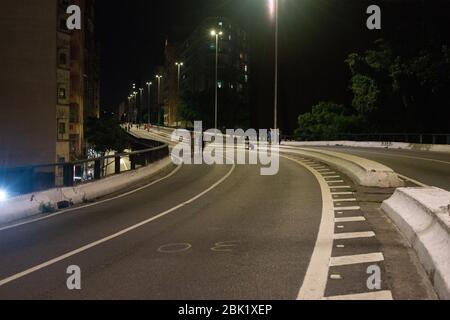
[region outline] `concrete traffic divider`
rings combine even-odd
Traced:
[[[297,154],[310,157],[327,164],[346,174],[359,185],[369,187],[393,188],[405,186],[405,184],[392,169],[377,162],[352,155],[337,152],[305,148],[292,148],[283,146],[280,150],[282,152]]]
[[[419,259],[427,272],[434,286],[436,291],[441,299],[450,299],[450,192],[438,188],[431,187],[427,188],[401,188],[397,189],[393,196],[384,202],[382,206],[383,211],[388,215],[401,231],[417,254]]]
[[[97,199],[132,187],[139,183],[144,182],[156,174],[172,165],[171,157],[167,157],[148,166],[132,171],[125,172],[119,175],[110,176],[98,181],[78,185],[74,187],[57,188],[15,197],[8,199],[0,204],[0,225],[7,224],[19,220],[28,218],[38,214],[46,213],[50,213],[59,209],[66,208],[72,206],[91,202]]]

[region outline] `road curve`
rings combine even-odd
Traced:
[[[293,162],[282,158],[279,175],[272,177],[261,177],[258,166],[237,166],[233,172],[230,166],[184,166],[175,174],[159,183],[125,197],[44,220],[6,230],[0,231],[0,282],[19,274],[17,279],[0,286],[0,299],[295,299],[307,270],[316,240],[321,218],[321,196],[319,184],[310,172]],[[185,205],[179,209],[128,232],[37,270],[32,268],[111,235],[175,207],[181,204]],[[78,265],[82,271],[82,291],[68,291],[66,269],[71,265]],[[222,180],[219,185],[191,203],[185,203]]]

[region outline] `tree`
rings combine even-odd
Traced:
[[[90,118],[87,120],[86,131],[86,137],[88,141],[92,146],[96,152],[103,154],[108,152],[115,151],[120,153],[124,151],[128,146],[128,138],[125,132],[120,126],[120,124],[118,120],[112,117],[104,117],[99,119],[97,118]]]
[[[305,140],[332,140],[338,138],[340,134],[351,132],[358,132],[360,129],[359,124],[361,123],[361,119],[357,115],[353,114],[351,109],[345,107],[332,102],[321,102],[312,108],[312,112],[304,114],[299,117],[299,128],[296,132],[297,136]]]

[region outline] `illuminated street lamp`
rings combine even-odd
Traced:
[[[161,113],[160,115],[161,109],[160,99],[161,79],[164,77],[161,75],[156,75],[156,78],[158,82],[158,115],[158,127],[160,127],[160,125]]]
[[[148,120],[148,128],[150,127],[150,123],[151,101],[151,86],[154,84],[151,82],[147,82],[146,84],[148,91],[148,117],[147,122]]]
[[[215,37],[216,41],[216,51],[215,72],[215,129],[219,128],[218,127],[218,63],[219,43],[219,36],[223,36],[223,32],[221,31],[212,30],[211,32],[211,36]]]
[[[278,129],[278,41],[279,25],[278,21],[279,9],[279,0],[269,0],[269,12],[270,16],[274,19],[275,27],[275,78],[274,95],[275,93],[274,102],[274,130]]]
[[[176,62],[175,65],[177,68],[178,72],[178,76],[177,91],[178,97],[180,97],[180,81],[181,67],[185,64],[182,62]],[[178,111],[177,109],[176,116],[176,125],[178,128]]]

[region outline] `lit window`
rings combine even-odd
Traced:
[[[223,22],[219,22],[218,24],[221,28],[223,26]]]
[[[222,81],[218,81],[218,87],[220,90],[223,86],[223,82]]]
[[[248,72],[248,67],[246,64],[244,67],[245,72]]]
[[[229,41],[233,40],[232,39],[232,37],[233,36],[229,35]]]

